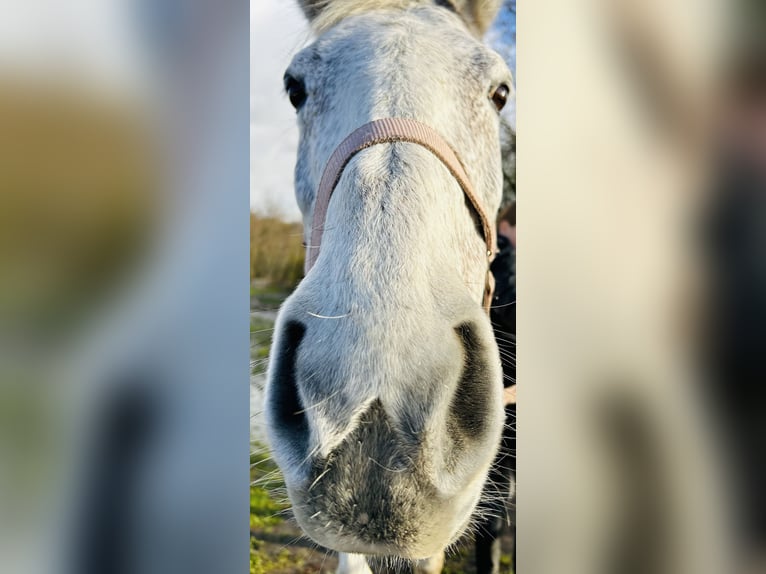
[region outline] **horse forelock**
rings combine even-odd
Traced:
[[[433,0],[319,0],[315,2],[307,2],[308,8],[303,8],[309,18],[313,29],[317,34],[321,34],[334,26],[346,18],[372,11],[381,10],[402,10],[418,6],[434,4]]]
[[[478,36],[483,35],[493,19],[500,5],[500,0],[299,0],[300,5],[310,22],[315,34],[322,34],[346,18],[375,10],[402,10],[422,6],[440,6],[458,14],[463,20],[471,32]]]

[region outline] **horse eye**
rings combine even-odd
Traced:
[[[508,98],[510,94],[510,87],[506,84],[501,84],[491,93],[491,98],[496,107],[499,111],[503,109],[507,102]]]
[[[297,111],[303,104],[307,97],[304,83],[289,75],[286,75],[284,81],[285,89],[288,95],[290,102]]]

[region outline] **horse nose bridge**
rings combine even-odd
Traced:
[[[364,148],[353,156],[338,177],[331,200],[317,200],[311,229],[308,234],[310,241],[308,257],[318,256],[308,277],[324,283],[333,281],[336,289],[352,288],[345,295],[352,298],[363,296],[365,290],[373,289],[385,297],[417,297],[425,284],[443,277],[444,265],[441,261],[454,226],[471,227],[470,232],[476,234],[472,220],[465,210],[465,196],[459,183],[439,157],[422,145],[411,141],[387,141]]]
[[[439,343],[458,321],[451,316],[461,314],[468,306],[462,301],[453,305],[440,301],[436,293],[438,289],[428,277],[413,281],[393,273],[370,273],[356,279],[343,268],[326,269],[319,263],[298,287],[280,312],[285,321],[300,321],[306,328],[307,342],[304,351],[310,355],[321,349],[321,355],[316,360],[326,363],[327,358],[354,357],[356,365],[363,365],[364,357],[375,356],[377,361],[392,360],[391,354],[400,356],[403,349]]]

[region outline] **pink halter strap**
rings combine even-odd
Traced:
[[[486,253],[489,265],[495,253],[494,227],[479,201],[462,164],[452,147],[432,128],[415,120],[404,118],[386,118],[370,122],[358,128],[343,140],[333,152],[324,170],[317,193],[314,209],[311,233],[307,246],[305,265],[306,274],[312,268],[319,255],[323,230],[331,196],[346,166],[356,153],[374,145],[384,143],[405,142],[418,144],[432,152],[442,162],[459,184],[478,216],[480,221],[486,245]],[[494,286],[493,277],[488,267],[483,301],[485,309],[489,312]]]

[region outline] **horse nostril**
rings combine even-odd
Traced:
[[[308,442],[308,424],[297,387],[296,366],[296,356],[298,348],[305,334],[305,326],[297,322],[291,321],[286,323],[276,354],[274,376],[272,387],[272,403],[271,407],[274,418],[275,425],[295,447],[306,450]]]
[[[467,439],[480,439],[485,433],[492,418],[492,389],[489,383],[488,368],[487,361],[484,355],[482,343],[476,332],[475,326],[469,323],[462,323],[454,329],[459,338],[464,350],[463,368],[457,388],[450,407],[450,420],[457,431]]]

